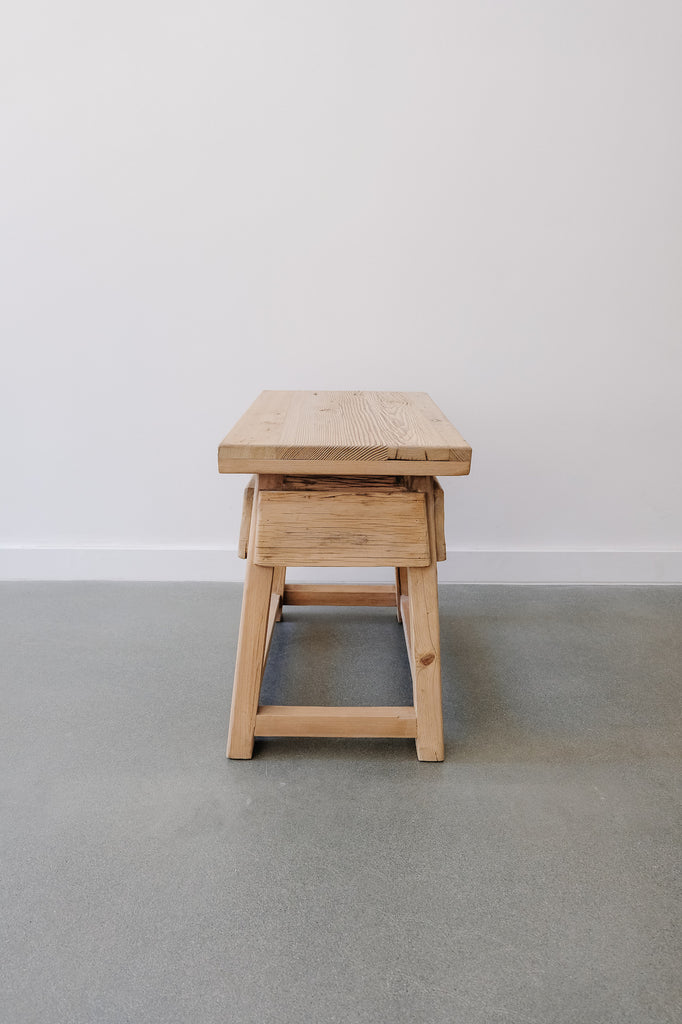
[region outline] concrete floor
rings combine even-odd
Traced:
[[[0,783],[2,787],[0,957],[3,1024],[294,1024],[508,1024],[678,1024],[682,1017],[680,977],[680,668],[682,661],[682,588],[441,587],[446,763],[419,764],[411,741],[274,740],[258,742],[253,762],[227,762],[224,753],[240,597],[236,584],[110,584],[5,584],[0,586],[1,678]],[[265,682],[264,702],[409,703],[410,684],[401,630],[389,609],[293,609],[278,627]]]

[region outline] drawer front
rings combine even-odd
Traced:
[[[431,561],[429,543],[425,496],[417,491],[394,494],[353,494],[331,491],[304,492],[264,491],[258,494],[254,561],[259,564],[271,566],[427,566]]]

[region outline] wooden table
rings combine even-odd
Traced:
[[[219,445],[219,472],[255,474],[245,491],[239,552],[247,561],[228,740],[228,757],[251,758],[255,736],[414,736],[419,760],[443,760],[443,749],[437,580],[436,562],[445,558],[443,493],[435,475],[459,476],[470,472],[471,447],[424,392],[310,391],[264,391]],[[413,707],[320,707],[258,706],[260,686],[273,632],[285,604],[368,605],[394,606],[403,624],[413,680]],[[387,564],[395,568],[395,586],[285,585],[286,566],[362,566]]]

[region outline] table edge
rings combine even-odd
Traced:
[[[345,460],[261,459],[249,457],[238,458],[224,457],[218,456],[218,471],[222,474],[247,474],[258,473],[296,475],[369,476],[381,475],[426,476],[464,476],[470,473],[471,456],[464,461],[408,460],[355,460],[351,461]]]

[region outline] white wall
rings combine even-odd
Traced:
[[[0,570],[7,577],[235,578],[242,567],[233,556],[243,478],[217,476],[215,447],[261,388],[426,389],[474,446],[472,476],[447,482],[449,547],[468,553],[445,564],[442,579],[682,580],[682,498],[680,458],[682,152],[680,125],[682,7],[677,0],[507,0],[211,0],[123,0],[107,5],[77,0],[27,0],[6,10],[0,43],[2,315]]]

